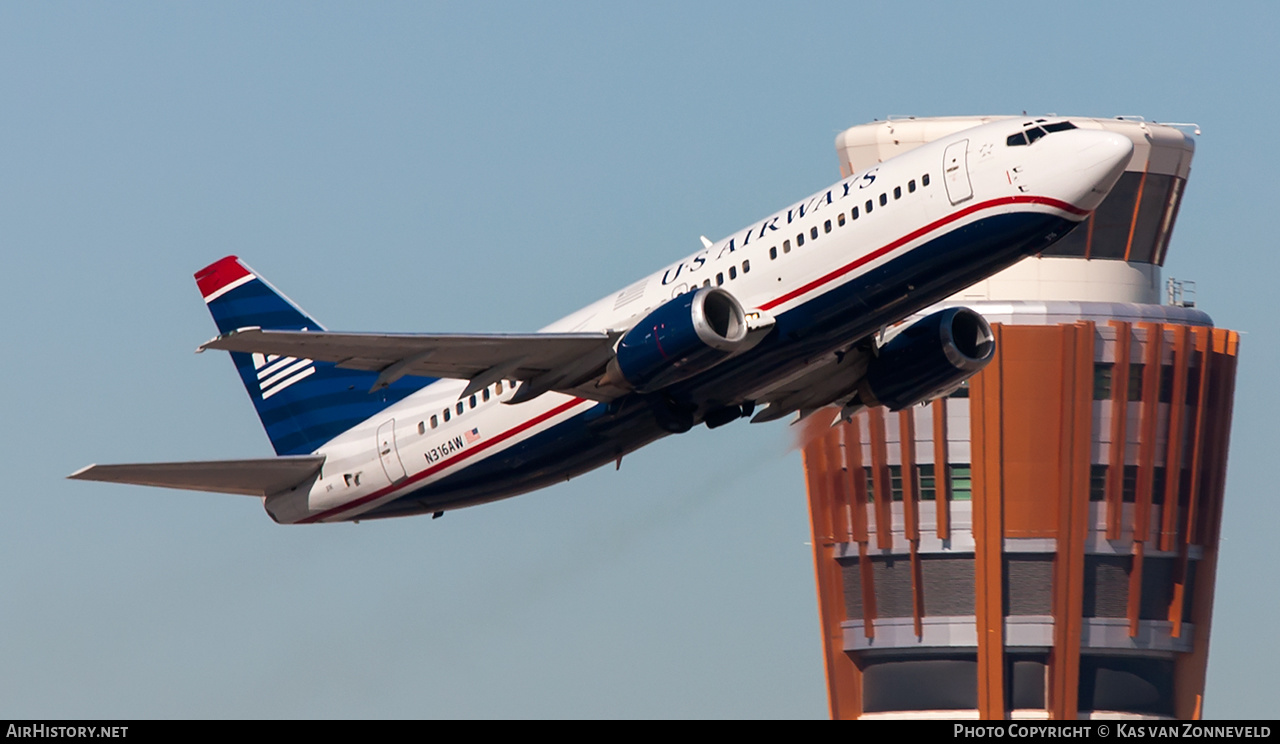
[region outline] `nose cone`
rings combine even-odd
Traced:
[[[1132,156],[1134,148],[1130,139],[1122,135],[1104,131],[1076,130],[1073,134],[1073,145],[1076,149],[1075,161],[1086,190],[1076,202],[1076,206],[1092,211],[1103,201],[1124,171]]]

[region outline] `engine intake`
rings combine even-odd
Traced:
[[[627,386],[641,393],[653,392],[709,369],[747,345],[748,326],[745,312],[739,302],[727,291],[714,287],[705,287],[674,298],[656,309],[625,334],[620,341],[606,377],[624,380]]]
[[[867,405],[883,405],[894,411],[941,396],[983,369],[994,357],[995,345],[991,328],[983,316],[969,308],[957,307],[933,313],[911,325],[889,340],[870,363],[859,389],[859,399]]]

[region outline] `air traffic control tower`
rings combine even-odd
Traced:
[[[835,718],[981,718],[986,719],[1199,718],[1202,707],[1238,344],[1237,333],[1216,328],[1176,282],[1163,283],[1161,271],[1189,172],[1194,143],[1181,129],[1133,119],[1071,119],[1081,128],[1103,128],[1132,138],[1136,151],[1124,175],[1093,216],[1039,257],[1028,259],[942,303],[971,306],[991,320],[998,354],[986,369],[948,397],[895,413],[876,407],[823,432],[803,447],[831,716]],[[836,138],[843,173],[848,175],[938,137],[999,117],[895,119],[853,127]]]

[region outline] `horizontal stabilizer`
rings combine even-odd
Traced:
[[[239,494],[262,497],[285,490],[306,482],[318,473],[325,460],[324,455],[309,455],[254,459],[161,463],[90,465],[70,475],[69,479],[119,483],[211,492]]]

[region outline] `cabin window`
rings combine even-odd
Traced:
[[[418,431],[419,435],[425,434],[426,428],[424,422],[420,421],[418,424]]]
[[[830,220],[826,220],[824,223],[824,233],[829,233],[832,228],[832,224]]]
[[[742,271],[744,274],[749,272],[750,266],[749,260],[744,260],[742,263]]]
[[[811,228],[810,233],[811,239],[816,239],[818,236],[818,228],[819,227],[815,226]]]
[[[705,287],[709,287],[711,283],[711,281],[709,278],[705,280],[704,281],[702,286]]]
[[[775,260],[777,257],[777,247],[771,247],[769,252],[770,260]]]
[[[445,408],[443,412],[443,421],[448,423],[451,419],[451,413],[450,409]]]
[[[900,199],[902,194],[902,190],[900,186],[894,188],[893,194],[895,200]]]
[[[724,277],[723,273],[717,273],[716,278],[716,285],[719,286],[724,283]]]
[[[503,392],[503,381],[498,381],[495,386],[495,394],[500,396]]]
[[[490,400],[490,390],[486,387],[482,392],[482,400],[486,402]]]
[[[908,182],[908,193],[914,193],[916,189],[916,183],[914,179],[913,179]]]
[[[434,429],[438,427],[438,416],[433,414],[430,418],[430,428]]]
[[[844,213],[840,213],[837,218],[837,222],[838,226],[844,226],[846,222],[846,218]]]
[[[887,194],[883,193],[879,196],[879,202],[881,206],[885,206],[887,203]]]
[[[859,208],[856,206],[852,208],[850,216],[852,220],[857,220],[859,216]]]
[[[791,249],[791,244],[790,240],[784,240],[783,247],[783,253],[789,253]]]
[[[730,266],[728,270],[729,279],[732,280],[737,278],[737,272],[736,267]]]
[[[459,401],[456,405],[456,411],[459,415],[463,414],[465,409],[465,405],[463,401]]]
[[[469,404],[471,409],[475,408],[477,404],[477,396],[474,394],[472,394],[469,399]]]
[[[921,182],[922,186],[926,187],[930,185],[930,175],[927,173],[922,176]]]
[[[865,212],[868,214],[872,213],[873,209],[873,201],[869,200],[864,203]]]
[[[803,247],[805,238],[803,233],[799,233],[796,238],[796,247]]]

